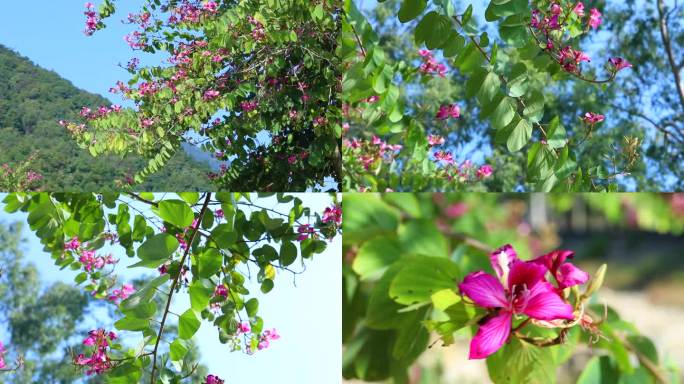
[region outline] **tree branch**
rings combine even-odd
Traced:
[[[684,109],[684,85],[680,76],[681,67],[677,65],[672,48],[667,22],[667,17],[665,13],[665,5],[664,0],[658,0],[657,5],[659,17],[659,26],[664,48],[666,52],[673,76],[675,83],[675,87],[677,90],[680,100],[682,109]]]
[[[153,361],[150,384],[154,384],[158,347],[161,340],[165,324],[167,317],[170,312],[170,307],[174,291],[182,274],[180,270],[179,270],[174,279],[171,286],[165,308],[162,318],[152,354],[153,356]],[[196,227],[193,230],[192,234],[188,240],[188,245],[180,261],[179,265],[183,265],[190,251],[193,242],[198,232],[198,228],[206,211],[211,198],[211,193],[207,193],[202,207],[199,214]]]

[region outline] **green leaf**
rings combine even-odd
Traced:
[[[213,289],[204,285],[201,280],[195,280],[190,286],[188,290],[190,299],[191,308],[196,311],[201,311],[205,309],[209,304],[211,298],[213,294]]]
[[[390,266],[373,288],[368,303],[365,322],[367,326],[376,329],[390,329],[400,327],[403,319],[407,314],[397,312],[403,307],[390,298],[389,291],[392,282],[396,276],[404,266],[401,261]]]
[[[392,299],[401,304],[410,305],[423,302],[429,302],[433,294],[444,289],[453,288],[456,284],[459,274],[459,268],[454,262],[448,259],[439,257],[435,257],[419,256],[411,259],[399,272],[390,285],[389,294]]]
[[[618,383],[620,373],[611,357],[607,356],[594,356],[588,362],[577,381],[577,384],[609,384]]]
[[[186,346],[184,341],[180,339],[175,339],[170,345],[169,354],[171,361],[181,361],[187,353],[188,349]]]
[[[413,220],[401,225],[398,232],[401,245],[403,252],[407,254],[423,255],[427,256],[448,257],[448,243],[444,235],[438,229],[433,219],[422,219],[420,220]]]
[[[505,383],[544,383],[552,384],[556,382],[556,367],[552,353],[528,343],[522,341],[514,337],[498,351],[487,359],[487,366],[491,380],[496,384]]]
[[[147,329],[149,326],[149,319],[143,319],[127,317],[123,317],[114,323],[115,328],[119,330],[140,331]]]
[[[297,256],[297,248],[292,242],[288,241],[283,241],[281,245],[280,252],[280,264],[285,267],[290,265],[296,260]]]
[[[399,10],[398,15],[399,20],[403,23],[405,23],[416,18],[423,12],[427,5],[427,0],[404,0]]]
[[[250,298],[245,304],[245,309],[249,317],[255,317],[257,314],[259,306],[259,301],[255,298]]]
[[[274,284],[273,280],[269,279],[265,279],[262,283],[261,286],[261,290],[263,293],[267,293],[271,291],[273,289],[274,285]]]
[[[216,274],[221,268],[223,264],[223,256],[217,249],[213,248],[209,248],[199,255],[198,266],[198,275],[204,278],[208,278]]]
[[[138,257],[144,261],[157,261],[159,266],[164,262],[177,250],[179,243],[175,237],[165,233],[160,233],[148,238],[145,242],[143,242],[137,250]]]
[[[192,309],[188,309],[179,317],[178,326],[178,332],[179,338],[187,340],[187,339],[191,339],[200,327],[201,323]]]
[[[361,279],[367,279],[375,276],[380,273],[400,257],[402,250],[397,241],[387,237],[378,237],[365,242],[360,248],[354,260],[352,267],[355,272],[360,275]]]
[[[512,123],[516,125],[514,125],[512,130],[507,140],[507,146],[510,152],[516,152],[520,150],[528,143],[531,138],[533,129],[531,125],[525,119],[521,119],[516,122]]]
[[[237,233],[231,224],[220,224],[212,230],[211,235],[212,239],[216,242],[219,247],[223,249],[227,249],[236,243],[237,239]]]
[[[194,214],[186,202],[179,200],[164,200],[159,203],[158,210],[158,216],[163,219],[163,220],[180,228],[184,228],[190,226],[192,223],[194,218]]]
[[[343,229],[344,233],[343,242],[356,243],[366,240],[379,235],[386,235],[395,232],[399,222],[400,212],[382,201],[378,195],[350,194],[346,194],[343,199],[345,210],[343,225]]]
[[[199,201],[200,196],[198,192],[182,192],[177,194],[186,202],[191,205],[193,205]]]

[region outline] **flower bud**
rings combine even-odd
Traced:
[[[587,288],[582,297],[587,298],[600,289],[603,283],[607,267],[607,264],[602,264],[598,269],[589,283]]]

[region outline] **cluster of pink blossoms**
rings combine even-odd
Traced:
[[[65,251],[70,251],[79,255],[79,261],[82,265],[85,271],[89,273],[92,273],[103,268],[107,265],[113,265],[119,262],[111,254],[104,256],[96,256],[95,251],[93,250],[88,250],[86,244],[82,244],[77,237],[74,237],[66,242],[64,246]]]
[[[372,166],[378,162],[387,161],[391,162],[396,156],[398,151],[402,150],[402,145],[396,144],[395,145],[389,144],[376,136],[374,135],[370,141],[355,139],[343,139],[343,147],[348,149],[354,152],[355,158],[359,159],[364,169],[368,170]]]
[[[91,250],[82,250],[79,257],[79,261],[83,266],[85,271],[90,273],[94,272],[103,268],[107,265],[113,265],[119,262],[111,254],[104,256],[96,256],[95,251]]]
[[[203,99],[206,101],[210,101],[220,96],[220,92],[216,90],[211,89],[204,92]]]
[[[258,108],[258,103],[255,101],[243,101],[245,102],[241,102],[240,105],[243,111],[248,113]]]
[[[480,326],[477,333],[471,341],[469,359],[483,359],[494,353],[505,344],[511,333],[513,315],[525,315],[535,321],[554,325],[553,321],[575,320],[574,308],[562,297],[562,292],[565,288],[583,284],[588,281],[589,275],[572,264],[566,261],[574,256],[574,252],[567,250],[557,250],[529,261],[521,261],[513,247],[507,244],[491,253],[490,258],[491,264],[496,276],[480,271],[468,274],[458,286],[461,294],[467,296],[476,305],[486,309],[491,313]],[[547,279],[547,273],[557,283],[554,287]]]
[[[119,112],[122,110],[122,106],[114,104],[110,106],[112,107],[100,106],[96,111],[92,111],[89,107],[83,107],[80,112],[81,116],[89,120],[91,120],[104,117],[112,113]],[[64,125],[64,121],[60,121],[60,125]]]
[[[325,208],[321,221],[324,223],[330,223],[341,224],[342,220],[342,208],[338,205],[333,205],[335,206]]]
[[[136,291],[133,285],[127,283],[122,285],[121,289],[114,289],[111,294],[108,298],[108,300],[118,305],[120,301],[128,298],[132,294]]]
[[[0,340],[0,369],[4,369],[7,366],[4,360],[4,355],[5,355],[7,351],[3,343]]]
[[[252,36],[255,41],[261,41],[266,37],[266,33],[262,23],[257,20],[253,17],[248,15],[247,19],[249,23],[253,26],[253,29],[251,33]]]
[[[224,384],[224,380],[222,379],[218,376],[211,374],[210,374],[206,376],[204,384]]]
[[[86,372],[88,376],[94,373],[101,374],[112,367],[112,363],[110,358],[107,353],[111,343],[118,337],[114,332],[107,332],[103,329],[99,329],[95,330],[91,330],[88,335],[83,341],[83,345],[95,348],[88,358],[84,354],[80,354],[75,358],[74,363],[79,366],[88,367]]]
[[[555,2],[550,5],[549,9],[545,12],[538,9],[533,10],[530,25],[534,29],[540,32],[544,35],[546,40],[545,45],[546,50],[552,52],[555,58],[565,71],[572,73],[581,73],[580,64],[583,62],[591,62],[590,57],[585,53],[568,45],[559,48],[560,42],[555,41],[552,36],[552,32],[561,30],[570,13],[574,13],[578,18],[585,18],[585,5],[581,2],[575,3],[574,7],[565,14],[563,8],[559,3]],[[589,12],[589,16],[587,20],[587,28],[597,29],[602,22],[601,13],[598,9],[592,8]],[[624,59],[620,58],[609,58],[610,69],[613,73],[632,66]]]
[[[311,237],[312,239],[315,235],[315,228],[314,228],[309,224],[304,224],[300,226],[299,226],[297,231],[298,235],[297,240],[301,242]]]
[[[86,10],[84,12],[86,19],[86,27],[84,31],[84,35],[91,36],[97,30],[99,22],[100,22],[98,13],[94,9],[95,7],[93,3],[87,2],[85,5]]]
[[[427,75],[431,75],[436,74],[441,77],[445,77],[447,71],[447,67],[443,64],[437,62],[434,57],[430,50],[422,49],[418,51],[418,52],[422,59],[422,63],[419,68],[420,72]]]
[[[459,118],[461,113],[460,108],[457,104],[452,104],[448,105],[441,105],[435,117],[438,120],[446,120],[450,118]]]
[[[275,328],[274,328],[270,330],[265,330],[262,334],[260,338],[260,340],[257,346],[258,350],[262,350],[268,348],[270,345],[270,341],[276,340],[280,339],[280,335],[277,332]]]
[[[480,180],[491,177],[493,173],[493,167],[488,164],[481,165],[480,167],[476,167],[470,160],[466,160],[458,167],[452,153],[449,151],[440,150],[433,153],[435,163],[444,166],[448,179],[451,180],[457,178],[461,181],[470,181],[474,178]],[[445,144],[445,139],[438,135],[428,135],[428,145],[432,147]],[[449,171],[453,171],[453,175],[447,172]]]

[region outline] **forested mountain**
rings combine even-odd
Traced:
[[[55,73],[41,68],[0,44],[0,164],[19,164],[33,153],[38,154],[30,168],[44,176],[39,188],[43,190],[78,191],[102,191],[116,188],[114,180],[122,180],[145,167],[145,161],[129,155],[124,159],[117,157],[93,157],[85,150],[78,147],[65,129],[58,124],[60,119],[76,121],[78,112],[82,106],[112,105],[106,98],[79,89]],[[136,189],[158,191],[172,191],[207,189],[209,185],[206,174],[211,171],[208,165],[195,161],[184,152],[176,155],[163,170],[153,175]]]

